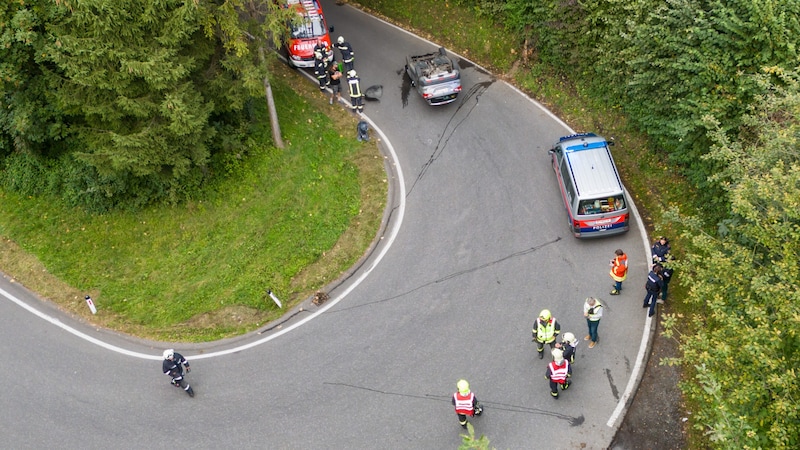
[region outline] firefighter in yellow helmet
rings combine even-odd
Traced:
[[[555,344],[556,337],[560,332],[560,325],[547,308],[541,311],[539,316],[533,325],[532,332],[533,341],[537,343],[537,348],[539,359],[543,359],[543,354],[544,344],[548,344],[552,350]]]
[[[466,380],[462,379],[457,382],[457,392],[453,394],[452,400],[459,422],[462,427],[466,428],[467,424],[467,417],[479,416],[482,412],[482,408],[478,402],[477,397],[470,390],[469,384]]]

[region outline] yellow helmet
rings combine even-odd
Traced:
[[[542,310],[539,316],[540,318],[545,320],[545,321],[549,320],[552,316],[551,317],[551,312],[547,309],[543,309],[545,310]]]
[[[462,379],[457,382],[457,388],[460,394],[465,395],[469,393],[470,391],[469,384],[466,380]]]

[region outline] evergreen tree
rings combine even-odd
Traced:
[[[177,201],[186,196],[206,177],[212,156],[222,152],[242,152],[247,102],[263,92],[266,64],[258,59],[258,42],[253,38],[269,32],[278,36],[285,27],[279,7],[271,1],[115,0],[42,0],[27,2],[6,3],[0,7],[0,20],[5,25],[0,36],[1,77],[0,152],[5,167],[0,179],[4,186],[28,192],[58,192],[74,203],[101,210],[119,205],[136,206],[167,197]]]

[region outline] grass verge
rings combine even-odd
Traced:
[[[270,288],[284,301],[284,310],[305,299],[344,272],[364,254],[380,227],[387,191],[383,161],[375,142],[360,143],[355,140],[355,118],[337,106],[330,106],[314,86],[280,63],[275,63],[271,79],[286,148],[282,151],[272,147],[265,107],[251,133],[253,144],[248,155],[235,162],[230,176],[217,178],[192,201],[176,207],[155,206],[134,214],[121,211],[97,216],[64,207],[52,199],[23,197],[0,191],[0,266],[6,274],[71,313],[104,327],[152,339],[189,342],[213,340],[249,331],[283,314],[265,294]],[[82,297],[91,294],[99,310],[95,317],[90,314]]]
[[[521,54],[515,50],[519,45],[517,38],[487,17],[477,17],[473,9],[445,1],[446,14],[442,12],[443,2],[432,0],[397,1],[393,0],[361,0],[350,2],[388,21],[451,49],[494,71],[496,76],[514,85],[547,107],[578,132],[594,132],[615,140],[616,144],[612,150],[624,184],[632,195],[650,236],[669,235],[674,255],[679,258],[684,254],[686,247],[680,236],[686,231],[677,215],[699,215],[702,208],[694,187],[682,177],[645,135],[629,125],[619,105],[609,104],[608,100],[593,97],[588,86],[533,60],[523,61]],[[677,272],[676,279],[670,285],[670,301],[666,311],[679,317],[687,317],[700,312],[695,306],[681,302],[688,291]],[[685,425],[690,448],[706,446],[707,438]],[[684,367],[683,378],[690,377],[692,372]],[[451,31],[460,29],[467,31],[457,35]],[[686,409],[697,409],[689,404]]]

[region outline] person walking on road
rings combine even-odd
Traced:
[[[611,268],[609,273],[610,277],[614,280],[615,284],[609,295],[619,295],[622,288],[622,283],[626,278],[628,267],[627,255],[620,249],[615,250],[615,257],[611,260],[609,264]]]
[[[578,341],[572,332],[567,332],[563,334],[561,342],[556,344],[555,347],[563,351],[563,356],[570,364],[574,364],[577,344],[578,346]]]
[[[466,380],[462,379],[457,382],[457,392],[453,394],[452,403],[455,408],[455,412],[458,416],[459,424],[466,429],[467,423],[467,417],[480,416],[482,412],[482,408],[479,403],[476,396],[470,390],[469,384]]]
[[[598,326],[603,314],[603,306],[599,300],[593,297],[587,297],[583,308],[584,314],[583,314],[587,321],[588,331],[588,335],[583,339],[586,340],[591,341],[588,346],[590,348],[594,348],[598,341]]]
[[[560,325],[547,308],[541,311],[539,316],[533,325],[532,332],[533,341],[537,342],[537,350],[539,355],[539,359],[543,359],[543,354],[544,344],[549,344],[551,351],[555,344],[556,337],[560,332]]]
[[[652,317],[655,313],[657,301],[657,297],[663,286],[663,281],[661,276],[662,266],[658,264],[655,264],[649,273],[645,286],[646,291],[646,295],[643,301],[643,308],[649,308],[648,317]]]
[[[177,387],[180,387],[180,382],[183,378],[184,372],[184,367],[187,374],[191,371],[189,363],[181,354],[176,352],[172,349],[168,349],[163,352],[163,357],[162,370],[164,374],[169,375],[172,379],[170,383]],[[189,387],[187,384],[186,390],[188,391]]]
[[[653,245],[651,251],[652,253],[653,263],[658,264],[662,266],[662,270],[661,274],[662,280],[661,299],[657,302],[662,303],[666,301],[668,290],[668,285],[671,280],[674,273],[674,270],[669,263],[672,261],[671,248],[668,238],[664,236],[660,236]]]
[[[563,357],[563,351],[559,349],[554,349],[552,352],[553,360],[548,364],[544,378],[548,379],[550,385],[551,395],[554,399],[558,399],[559,395],[558,388],[560,386],[562,391],[568,389],[570,386],[570,379],[572,372],[571,364]]]
[[[350,70],[347,74],[347,78],[352,107],[358,114],[362,114],[364,109],[363,96],[360,85],[360,79],[357,75],[356,70]]]
[[[350,72],[348,71],[354,70],[354,53],[351,45],[347,42],[345,40],[343,36],[339,36],[337,40],[337,44],[334,46],[341,52],[342,60],[344,67],[345,72]]]

